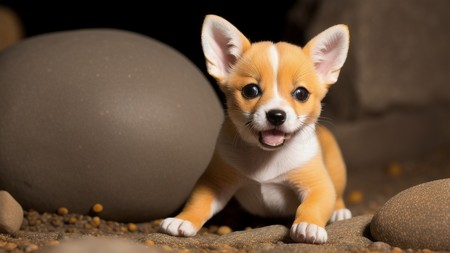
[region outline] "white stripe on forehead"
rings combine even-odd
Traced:
[[[269,56],[269,60],[272,66],[274,81],[273,86],[274,98],[279,98],[278,89],[278,85],[277,81],[278,77],[277,76],[278,72],[279,60],[279,55],[275,44],[274,44],[269,47],[269,52],[268,50]]]

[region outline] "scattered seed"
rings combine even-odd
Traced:
[[[230,227],[226,226],[220,226],[217,231],[217,234],[221,235],[225,235],[231,233],[232,231]]]
[[[57,214],[61,215],[62,216],[66,215],[70,212],[69,211],[68,209],[64,207],[61,207],[57,209]]]
[[[357,190],[352,190],[348,195],[348,202],[352,204],[357,204],[362,202],[363,200],[363,193],[361,191]]]
[[[71,224],[75,224],[78,220],[79,219],[75,216],[70,216],[68,219],[68,223]]]
[[[104,208],[103,207],[101,204],[97,203],[92,206],[92,211],[96,213],[98,213],[102,212]]]
[[[387,170],[388,175],[392,177],[396,177],[401,175],[403,170],[401,165],[400,164],[396,162],[393,162],[388,165]]]
[[[397,247],[393,247],[391,250],[392,253],[402,253],[403,251],[401,248]]]
[[[94,227],[96,227],[100,225],[101,221],[101,219],[97,216],[96,216],[92,218],[91,223]]]
[[[156,243],[152,240],[145,240],[144,243],[147,247],[153,247],[155,244]]]
[[[55,217],[55,219],[54,217],[51,221],[51,224],[55,227],[61,227],[63,225],[63,221],[60,219]]]
[[[127,226],[128,231],[131,232],[136,232],[138,230],[138,226],[136,224],[132,223],[128,223]]]

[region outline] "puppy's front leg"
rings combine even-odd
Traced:
[[[300,194],[302,201],[296,212],[296,216],[290,231],[290,236],[294,241],[299,242],[322,244],[327,241],[327,234],[325,226],[331,215],[335,205],[336,193],[331,180],[319,155],[317,158],[313,159],[308,165],[298,170],[292,171],[288,176],[289,183],[293,186],[294,190]]]
[[[228,166],[215,154],[209,166],[197,183],[192,192],[190,197],[181,213],[174,217],[164,219],[160,226],[161,232],[176,236],[194,236],[207,220],[222,209],[234,194],[239,186],[239,177],[237,172],[232,168]]]

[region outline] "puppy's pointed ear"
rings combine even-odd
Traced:
[[[340,71],[347,57],[349,45],[349,31],[347,25],[335,25],[320,33],[310,41],[307,44],[304,48],[304,52],[309,56],[315,68],[317,74],[322,82],[329,87],[337,81]]]
[[[250,47],[250,42],[238,29],[226,20],[216,15],[207,15],[205,18],[202,29],[201,40],[203,51],[206,59],[207,69],[208,73],[216,79],[220,83],[222,83],[229,73],[230,70],[243,53],[245,51]]]

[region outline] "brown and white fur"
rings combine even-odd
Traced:
[[[326,223],[351,218],[351,213],[344,205],[343,194],[346,183],[346,168],[339,148],[332,134],[325,128],[316,124],[321,112],[321,102],[330,86],[336,82],[340,71],[346,59],[349,45],[349,32],[347,26],[341,25],[332,26],[315,37],[303,48],[284,42],[275,43],[265,42],[252,43],[235,27],[223,18],[213,15],[207,15],[203,23],[201,39],[206,60],[208,73],[215,78],[226,97],[227,105],[227,115],[218,138],[216,148],[210,164],[197,183],[182,212],[175,217],[163,219],[160,227],[161,231],[176,236],[194,236],[204,223],[223,208],[234,195],[244,208],[253,214],[265,217],[293,217],[294,221],[290,231],[291,238],[297,242],[324,244],[327,240]]]

